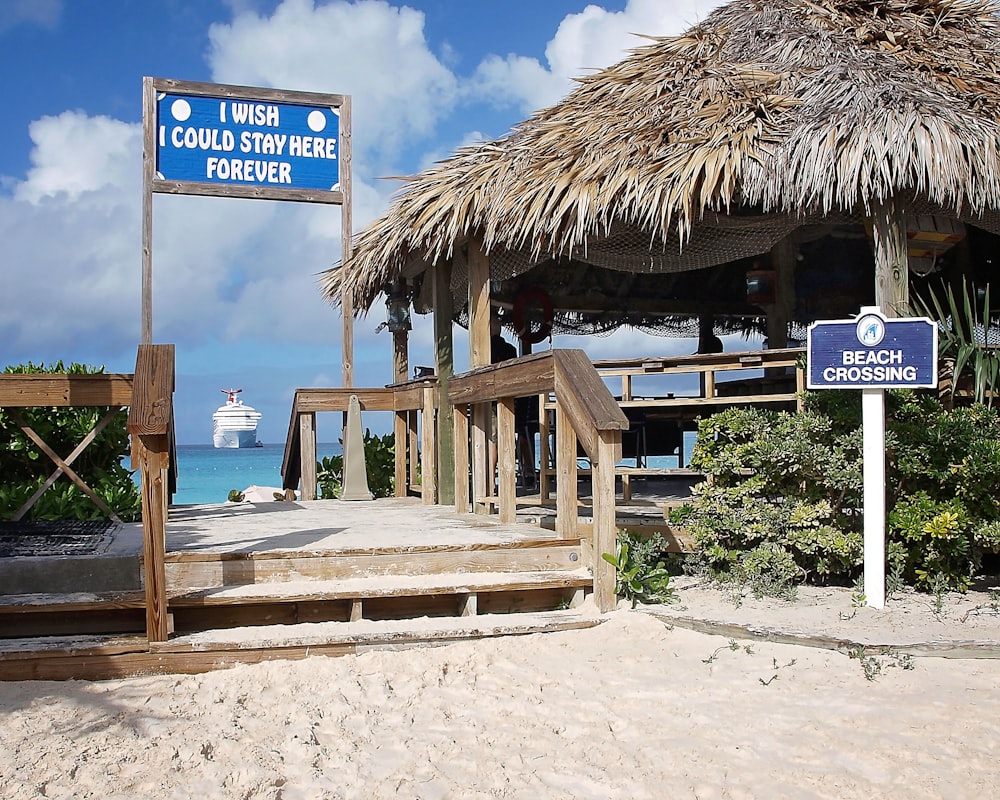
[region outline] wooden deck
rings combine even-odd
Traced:
[[[588,539],[562,539],[554,533],[554,509],[536,496],[519,498],[518,523],[501,525],[496,516],[463,515],[446,506],[426,505],[416,497],[354,502],[332,500],[230,504],[172,507],[168,513],[165,564],[170,636],[166,642],[149,643],[144,635],[146,592],[142,586],[102,587],[99,591],[47,592],[42,584],[31,591],[0,595],[0,680],[98,678],[154,672],[192,672],[269,659],[352,653],[368,648],[409,646],[485,636],[521,634],[596,625],[601,618],[586,601],[593,589]],[[618,510],[624,526],[664,524],[660,496]],[[110,548],[117,560],[131,553],[139,576],[143,542],[140,525],[120,527]],[[85,588],[95,555],[57,557],[65,583]],[[589,508],[585,491],[579,504],[584,534]],[[0,559],[9,574],[19,559]]]

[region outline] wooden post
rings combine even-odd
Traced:
[[[469,484],[469,440],[468,405],[457,405],[454,410],[454,461],[455,469],[454,482],[455,510],[459,513],[468,513],[470,509]]]
[[[515,425],[514,398],[504,398],[498,402],[498,462],[499,490],[498,497],[500,522],[508,524],[516,522],[516,510]]]
[[[143,551],[146,606],[146,634],[149,642],[162,642],[167,640],[169,631],[165,579],[165,528],[168,504],[169,441],[167,435],[140,435],[139,455],[141,476],[141,503],[143,519]]]
[[[551,490],[551,476],[549,469],[552,462],[552,456],[549,437],[552,430],[550,424],[551,417],[549,411],[544,407],[549,394],[545,393],[537,398],[539,405],[539,462],[540,466],[539,483],[539,490],[540,502],[548,501]]]
[[[908,261],[906,229],[906,218],[900,201],[894,198],[872,206],[875,266],[875,302],[887,318],[897,318],[904,314],[909,305]]]
[[[404,330],[393,331],[393,383],[400,383],[405,382],[408,378],[409,367],[408,366],[408,331]]]
[[[469,305],[470,368],[474,369],[491,363],[490,306],[490,270],[489,257],[482,251],[479,239],[474,239],[469,241],[468,265]]]
[[[593,564],[595,601],[599,611],[603,613],[611,611],[616,607],[615,568],[602,558],[604,553],[616,554],[617,533],[615,505],[615,460],[620,441],[620,431],[599,431],[597,462],[592,464],[593,502]]]
[[[489,439],[490,425],[490,406],[486,403],[477,403],[472,406],[471,454],[472,492],[473,512],[482,514],[489,513],[490,508],[481,500],[491,494],[493,475],[488,475],[490,462],[489,455],[489,449],[492,445]]]
[[[352,254],[352,146],[352,109],[350,96],[344,96],[340,111],[340,154],[339,177],[343,198],[341,206],[342,263],[346,265],[349,261]],[[343,329],[342,354],[343,359],[342,376],[343,387],[353,387],[354,383],[354,335],[353,330],[354,300],[352,291],[344,291],[341,296]]]
[[[470,368],[485,366],[491,362],[490,345],[490,301],[489,260],[478,239],[471,239],[468,248],[469,320]],[[491,509],[480,500],[492,494],[493,477],[490,473],[490,460],[489,456],[491,421],[489,404],[478,403],[473,406],[472,441],[473,506],[476,513],[488,513]]]
[[[450,288],[451,274],[451,262],[437,263],[432,273],[434,282],[434,328],[436,349],[435,368],[438,379],[437,411],[438,415],[438,481],[439,503],[449,506],[455,502],[455,446],[453,438],[455,431],[454,417],[455,411],[448,398],[448,390],[454,371],[454,362],[452,324],[452,300]]]
[[[423,504],[433,504],[437,502],[437,479],[436,462],[437,452],[435,406],[435,389],[431,386],[426,386],[423,390],[423,399],[421,433],[422,450],[421,463],[422,484],[421,489],[421,496]]]
[[[317,477],[316,460],[317,456],[315,418],[315,412],[305,412],[299,414],[299,432],[301,475],[301,487],[300,500],[317,500]]]
[[[399,497],[408,497],[407,462],[407,444],[408,440],[407,417],[408,412],[398,410],[394,415],[394,496]]]
[[[142,163],[143,185],[142,212],[142,279],[141,344],[152,344],[152,280],[153,193],[152,186],[156,168],[156,106],[155,93],[152,77],[143,77],[143,150]]]
[[[407,428],[408,448],[410,457],[409,476],[409,486],[415,486],[418,482],[418,471],[420,468],[420,459],[418,437],[418,415],[415,410],[407,411]]]
[[[787,338],[788,324],[794,314],[795,292],[795,272],[798,243],[794,233],[777,243],[771,250],[771,265],[775,273],[775,302],[766,307],[767,318],[768,349],[778,349],[787,347]],[[777,368],[778,373],[783,373],[785,368]]]
[[[567,413],[557,400],[556,419],[556,456],[555,460],[556,472],[556,532],[560,539],[576,538],[578,521],[577,464],[577,439]]]

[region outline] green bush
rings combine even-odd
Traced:
[[[122,462],[130,451],[126,411],[114,417],[72,464],[72,468],[121,519],[132,522],[140,517],[140,496],[129,469]],[[10,411],[0,408],[0,519],[11,519],[55,469],[55,465],[19,427]],[[20,408],[23,419],[55,453],[64,458],[72,452],[108,411],[109,407]],[[61,476],[41,496],[28,513],[28,520],[84,519],[102,519],[103,513],[93,501],[65,476]],[[66,366],[60,361],[48,366],[31,364],[5,368],[5,374],[100,374],[104,369],[77,364]]]
[[[694,561],[721,579],[748,583],[756,593],[782,595],[797,581],[849,585],[860,577],[863,564],[863,476],[860,395],[856,392],[820,392],[807,395],[805,412],[796,414],[753,408],[733,408],[701,421],[691,466],[711,476],[711,480],[696,487],[695,500],[684,521],[693,533],[697,551]],[[1000,552],[1000,508],[994,490],[1000,482],[1000,420],[995,410],[980,404],[948,411],[933,397],[908,391],[887,392],[886,487],[888,555],[891,572],[923,589],[943,585],[964,590],[987,552]]]
[[[394,496],[395,467],[394,444],[394,435],[391,433],[380,436],[373,435],[367,428],[364,434],[364,447],[368,487],[375,499]],[[343,454],[322,458],[317,464],[317,486],[321,497],[327,499],[339,497],[343,484]]]
[[[670,585],[670,573],[666,566],[666,543],[658,533],[647,538],[623,530],[617,537],[617,550],[615,554],[603,553],[601,557],[616,569],[616,595],[629,600],[634,608],[639,602],[657,604],[674,600],[674,590]]]

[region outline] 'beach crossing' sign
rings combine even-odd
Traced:
[[[887,319],[874,309],[864,309],[857,319],[815,322],[808,329],[807,352],[807,388],[812,389],[849,389],[937,388],[937,325],[927,318]]]

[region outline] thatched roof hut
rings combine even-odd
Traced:
[[[703,311],[746,316],[762,312],[746,299],[745,272],[785,259],[798,300],[785,316],[790,321],[829,310],[802,302],[809,289],[801,277],[815,259],[813,294],[823,301],[849,285],[853,312],[873,293],[872,248],[891,266],[892,228],[918,216],[950,220],[948,231],[961,238],[961,223],[985,232],[988,247],[995,249],[1000,222],[1000,3],[996,0],[734,0],[681,36],[654,39],[621,62],[586,78],[560,103],[537,113],[499,140],[465,148],[407,182],[386,213],[355,238],[352,258],[322,275],[322,292],[335,303],[349,290],[358,308],[366,311],[394,280],[405,279],[418,298],[426,271],[448,268],[455,319],[462,319],[469,294],[465,251],[471,242],[489,257],[490,279],[503,300],[527,283],[545,288],[557,309],[556,329],[598,329],[608,322],[642,325],[661,317]],[[857,287],[855,239],[868,254],[867,278]],[[831,266],[831,238],[847,248]]]

